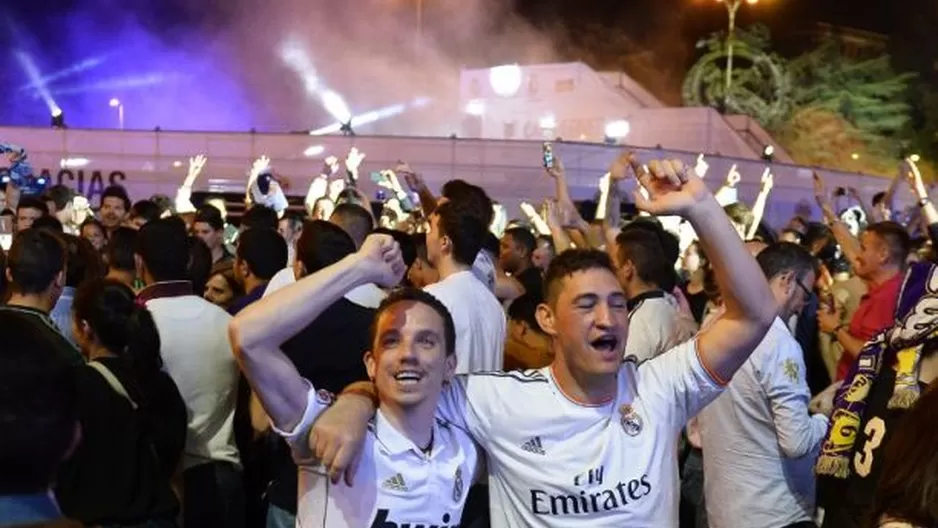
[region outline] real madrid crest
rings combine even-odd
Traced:
[[[643,421],[639,414],[628,404],[624,404],[619,408],[620,416],[620,422],[626,434],[630,436],[634,437],[640,434],[643,428]]]
[[[461,468],[457,468],[454,479],[453,496],[453,502],[460,502],[463,492],[463,482]]]

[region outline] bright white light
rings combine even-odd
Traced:
[[[860,157],[861,156],[857,153],[853,153],[852,152],[851,157],[854,160],[858,160]]]
[[[621,139],[627,136],[630,131],[630,125],[628,121],[624,120],[615,120],[617,121],[612,121],[606,124],[605,129],[605,137],[613,139]]]
[[[53,117],[58,117],[62,115],[63,111],[57,106],[55,106],[51,111],[52,118]]]
[[[290,68],[299,75],[303,82],[306,90],[309,94],[317,94],[320,89],[320,83],[315,69],[310,58],[299,42],[291,38],[282,43],[279,50],[279,54],[282,61]]]
[[[334,118],[341,123],[346,123],[350,121],[352,117],[352,114],[348,106],[339,94],[331,90],[327,90],[321,94],[322,103],[324,107],[330,114]]]
[[[177,160],[173,162],[173,167],[178,168],[182,166],[182,161]]]
[[[309,157],[314,157],[320,155],[324,152],[325,148],[321,145],[315,145],[307,148],[304,152],[304,156]]]
[[[492,88],[498,96],[507,97],[511,97],[517,94],[523,82],[523,72],[520,66],[516,64],[504,65],[491,68],[489,74],[489,81]]]
[[[539,127],[543,130],[552,130],[556,129],[557,123],[555,117],[552,115],[548,115],[540,118],[539,121]]]
[[[465,108],[465,113],[470,115],[479,117],[484,115],[485,109],[485,105],[483,101],[479,100],[472,100],[468,102]]]
[[[763,154],[765,156],[772,156],[774,153],[774,146],[772,145],[767,145],[764,147]]]
[[[920,160],[920,156],[917,154],[913,154],[910,156],[910,160],[914,163],[918,163]]]
[[[420,97],[409,103],[400,103],[374,110],[355,116],[351,118],[351,124],[353,128],[372,123],[404,112],[409,108],[416,108],[424,106],[429,103],[429,99]],[[333,134],[339,131],[343,123],[337,122],[309,132],[310,135],[322,135]]]
[[[90,163],[90,160],[86,158],[64,158],[60,160],[60,168],[78,168],[86,166]]]
[[[112,107],[119,107],[121,104],[118,98],[111,98],[109,102],[109,106]]]

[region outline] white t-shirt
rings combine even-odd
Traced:
[[[487,371],[503,370],[504,347],[506,332],[506,315],[496,297],[469,271],[461,271],[426,287],[425,291],[429,292],[446,306],[453,318],[456,332],[456,348],[457,362],[456,373],[460,374]]]
[[[324,391],[317,391],[310,386],[307,406],[300,424],[290,433],[278,431],[291,446],[299,468],[297,528],[350,528],[420,526],[444,528],[458,526],[468,491],[478,470],[478,451],[471,438],[462,430],[438,418],[434,424],[432,449],[428,455],[396,430],[379,410],[368,429],[354,486],[349,488],[343,481],[332,485],[326,471],[313,460],[307,438],[313,422],[331,404],[332,396]]]
[[[724,393],[698,415],[704,458],[705,489],[708,523],[712,528],[733,528],[741,526],[756,528],[772,528],[812,520],[815,508],[815,488],[814,463],[829,426],[828,419],[822,415],[809,416],[808,405],[811,395],[807,384],[802,350],[782,320],[778,318],[750,357],[734,376]]]
[[[655,357],[692,338],[697,333],[697,325],[691,316],[682,310],[674,296],[660,290],[656,290],[639,296],[629,301],[629,328],[625,356],[634,356],[641,362]]]
[[[188,431],[183,461],[185,469],[207,462],[222,461],[240,464],[239,453],[235,443],[233,425],[239,372],[228,337],[228,325],[232,317],[221,308],[195,295],[149,299],[145,304],[152,315],[160,337],[162,357],[165,369],[175,382],[189,411]]]
[[[576,403],[564,395],[549,369],[458,376],[444,391],[439,410],[442,417],[460,427],[465,427],[488,456],[491,526],[497,528],[530,526],[568,528],[588,527],[677,528],[679,491],[677,454],[679,433],[689,418],[720,394],[722,387],[713,380],[701,363],[693,340],[638,366],[633,360],[625,361],[618,374],[618,395],[613,403],[592,407]]]

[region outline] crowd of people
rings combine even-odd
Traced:
[[[290,206],[282,179],[262,157],[250,169],[241,218],[229,217],[224,198],[208,196],[194,204],[193,187],[209,160],[197,155],[174,198],[159,195],[134,202],[120,185],[105,189],[98,210],[66,185],[30,193],[7,181],[0,218],[13,227],[0,281],[0,527],[216,527],[483,528],[610,526],[643,528],[938,527],[938,260],[931,250],[938,234],[938,214],[915,163],[906,159],[892,184],[868,203],[850,189],[829,190],[816,174],[814,194],[824,218],[795,217],[779,230],[761,221],[773,184],[770,166],[752,208],[735,198],[741,176],[734,167],[716,193],[705,185],[706,161],[688,167],[678,160],[641,160],[625,151],[611,164],[596,202],[573,202],[560,158],[552,157],[544,175],[555,183],[555,196],[513,220],[483,188],[462,179],[448,180],[436,194],[405,162],[379,174],[385,200],[374,203],[355,187],[364,155],[353,148],[345,160],[328,158],[301,206]],[[909,211],[895,210],[895,197],[907,183],[916,203]],[[631,201],[622,195],[628,178],[638,182]]]

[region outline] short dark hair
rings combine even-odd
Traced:
[[[53,346],[38,328],[20,324],[17,318],[0,313],[0,333],[4,340],[4,349],[0,357],[0,428],[3,432],[0,436],[0,495],[34,494],[48,490],[56,472],[75,439],[78,418],[77,399],[72,368],[56,355]]]
[[[511,302],[508,308],[507,313],[509,320],[524,323],[533,330],[540,334],[546,334],[537,322],[536,315],[537,307],[543,300],[537,295],[530,293],[525,293]]]
[[[636,229],[644,230],[655,235],[659,242],[668,266],[673,268],[680,257],[680,240],[675,234],[665,229],[658,219],[645,219],[648,217],[640,217],[626,224],[621,231],[624,232]]]
[[[537,245],[537,240],[531,231],[525,228],[519,227],[516,227],[505,230],[504,236],[510,236],[515,244],[523,248],[529,258],[533,253]]]
[[[405,302],[413,302],[426,305],[433,309],[443,320],[445,348],[446,356],[451,356],[455,354],[456,342],[456,334],[454,322],[450,312],[443,303],[430,293],[416,288],[402,287],[394,290],[380,303],[375,313],[369,334],[373,348],[377,337],[377,324],[382,314],[396,305]]]
[[[415,242],[413,236],[400,230],[390,229],[380,227],[373,230],[372,234],[382,234],[390,236],[398,243],[405,266],[409,268],[417,260],[417,247]],[[425,247],[425,238],[424,245]]]
[[[213,260],[211,252],[208,247],[202,239],[196,236],[187,236],[187,243],[188,250],[186,254],[188,258],[185,277],[191,282],[193,291],[197,294],[203,291],[212,274],[213,264]],[[229,259],[228,264],[232,264]]]
[[[881,191],[874,194],[871,201],[872,205],[876,206],[885,201],[886,195],[886,191]]]
[[[44,215],[34,221],[31,227],[38,229],[44,229],[53,233],[58,234],[64,233],[64,228],[62,224],[55,216],[49,215]]]
[[[868,225],[865,230],[873,233],[883,240],[884,240],[889,249],[890,258],[891,262],[901,266],[905,264],[911,249],[911,239],[906,229],[901,224],[891,221],[883,221]]]
[[[642,229],[624,230],[617,235],[616,240],[619,262],[630,262],[641,280],[669,292],[674,286],[674,279],[673,264],[669,264],[658,236],[653,232]]]
[[[112,232],[105,249],[105,254],[108,267],[112,269],[124,271],[135,271],[136,267],[134,256],[136,246],[137,230],[126,226],[120,226]]]
[[[12,281],[11,287],[13,291],[25,294],[36,294],[45,292],[53,283],[58,274],[66,269],[67,259],[67,253],[61,239],[51,232],[41,229],[30,228],[21,232],[14,238],[12,246],[9,252],[7,264]]]
[[[500,246],[498,237],[493,233],[491,231],[487,231],[483,240],[481,247],[481,249],[487,251],[491,255],[495,257],[499,255],[500,250]]]
[[[188,237],[184,221],[176,216],[160,219],[145,224],[139,231],[136,242],[136,254],[140,255],[147,269],[156,281],[186,280],[190,253]]]
[[[272,229],[276,232],[279,221],[276,211],[268,207],[261,205],[255,205],[246,210],[240,218],[240,227],[243,229],[266,228]]]
[[[269,280],[287,265],[288,255],[286,242],[280,234],[270,229],[254,228],[247,230],[240,235],[236,251],[237,259],[244,261],[253,274],[262,280]]]
[[[67,253],[66,286],[76,288],[84,282],[103,276],[103,264],[99,253],[91,246],[90,242],[81,237],[63,233],[62,237]]]
[[[562,283],[565,279],[576,273],[596,269],[605,270],[615,275],[614,267],[607,253],[593,249],[570,249],[559,254],[556,258],[552,260],[545,274],[544,285],[545,298],[549,303],[554,304],[558,298]]]
[[[196,212],[193,223],[204,223],[210,226],[215,231],[223,231],[225,224],[225,222],[221,212],[216,207],[209,205],[202,205]]]
[[[323,220],[309,220],[304,223],[303,231],[297,242],[296,253],[296,259],[302,263],[305,268],[306,273],[311,274],[338,262],[356,251],[355,245],[350,236],[341,227]]]
[[[45,216],[49,215],[49,208],[45,201],[35,196],[22,196],[19,201],[16,208],[17,212],[23,209],[35,209],[40,211],[44,217]]]
[[[411,236],[415,250],[416,257],[428,263],[427,244],[426,233],[415,233],[411,235]]]
[[[768,246],[759,253],[756,259],[765,276],[766,280],[770,280],[784,273],[792,272],[799,281],[810,272],[817,272],[819,265],[818,260],[805,248],[797,244],[789,242],[776,242]],[[810,288],[812,285],[804,285]]]
[[[283,221],[287,221],[290,225],[291,229],[295,231],[299,227],[301,227],[306,217],[304,213],[294,210],[287,209],[289,210],[284,211],[282,217],[278,220]]]
[[[357,245],[361,244],[367,236],[374,228],[374,223],[373,218],[364,207],[351,203],[339,203],[335,208],[329,220],[330,221],[342,227],[349,235]]]
[[[47,189],[42,195],[44,200],[53,202],[57,210],[62,210],[66,208],[71,201],[77,194],[73,189],[63,184],[57,184]]]
[[[122,200],[125,211],[129,211],[131,208],[131,201],[125,188],[120,185],[111,185],[104,190],[101,196],[100,203],[103,205],[105,198],[118,198]]]
[[[173,202],[167,195],[161,194],[154,194],[148,200],[156,205],[160,212],[161,217],[165,212],[173,210]]]
[[[145,223],[159,219],[163,210],[155,203],[149,200],[142,200],[133,204],[130,210],[130,218],[141,218],[145,220]]]
[[[455,261],[461,264],[471,266],[474,262],[482,246],[483,241],[488,230],[477,217],[467,213],[464,207],[453,202],[446,202],[437,207],[433,214],[437,217],[437,226],[439,230],[439,235],[448,237],[452,241],[453,250],[452,254]]]
[[[556,253],[556,248],[554,244],[553,238],[549,235],[538,235],[536,238],[536,244],[544,242],[549,246],[552,252]]]
[[[755,221],[755,217],[751,209],[741,202],[734,202],[723,207],[725,213],[733,223],[738,224],[743,226],[745,230],[749,230]]]
[[[483,188],[469,183],[461,179],[455,179],[446,182],[441,189],[441,194],[450,201],[458,203],[462,206],[464,211],[478,219],[484,226],[486,231],[491,224],[494,218],[494,210],[492,201]]]

